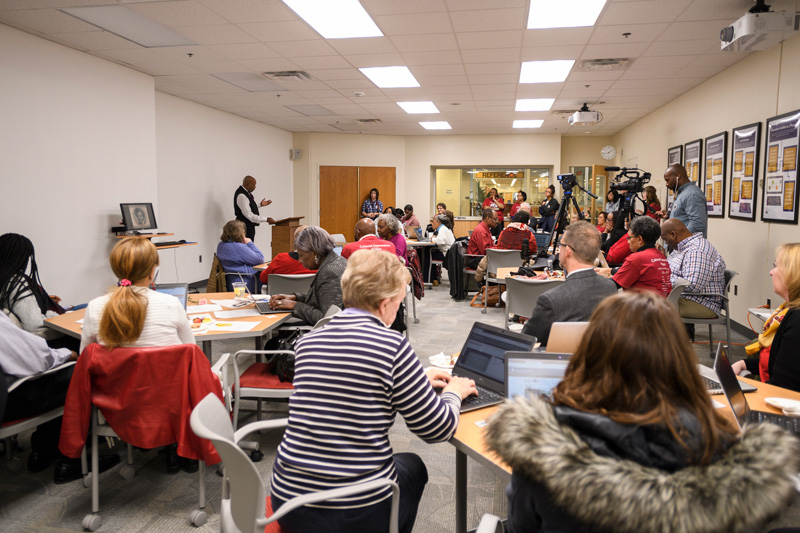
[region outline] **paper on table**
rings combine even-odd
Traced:
[[[230,308],[241,307],[248,304],[239,300],[233,299],[221,299],[219,300],[210,300],[215,304],[219,306]]]
[[[247,317],[256,316],[260,316],[260,314],[257,310],[253,309],[244,309],[242,310],[221,311],[215,313],[216,319],[225,319]]]
[[[192,314],[214,312],[223,310],[221,309],[223,308],[219,305],[206,304],[208,305],[203,305],[187,306],[187,314]]]
[[[249,331],[253,329],[259,322],[218,322],[211,325],[209,331],[235,331],[240,332]]]
[[[84,319],[83,318],[78,320],[77,319],[76,323],[81,324],[85,323],[84,322]]]

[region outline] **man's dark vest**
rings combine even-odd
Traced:
[[[238,195],[243,194],[248,197],[252,213],[258,215],[259,213],[259,208],[252,195],[245,190],[243,186],[240,186],[236,191],[234,195],[234,206],[235,218],[243,222],[247,228],[253,228],[261,224],[252,222],[246,218],[240,209],[237,203]]]

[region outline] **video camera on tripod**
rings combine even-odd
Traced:
[[[615,167],[605,167],[605,171],[610,172],[620,172],[615,178],[615,183],[610,183],[610,189],[620,192],[627,192],[635,194],[644,192],[644,185],[650,181],[651,175],[649,172],[645,172],[637,168]],[[629,180],[621,183],[620,181],[623,177]]]

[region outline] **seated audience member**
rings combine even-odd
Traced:
[[[601,211],[598,215],[596,228],[600,233],[604,233],[606,228],[606,220],[607,214],[605,211]]]
[[[232,220],[225,224],[217,247],[216,254],[225,273],[232,273],[249,274],[240,278],[236,276],[226,276],[227,289],[232,291],[232,283],[243,280],[247,283],[249,291],[254,292],[258,290],[251,275],[255,273],[252,267],[265,262],[263,254],[251,240],[245,236],[245,224],[238,220]]]
[[[684,293],[697,293],[716,294],[721,296],[699,296],[687,295],[679,299],[679,312],[682,317],[697,318],[715,318],[720,311],[725,287],[725,274],[726,264],[718,251],[699,233],[691,234],[680,219],[668,219],[661,225],[661,238],[673,251],[668,257],[672,285],[679,277],[690,282]]]
[[[389,206],[384,209],[382,214],[390,214],[394,216],[395,212],[395,208],[393,206]]]
[[[259,277],[262,284],[267,285],[268,281],[269,275],[274,274],[314,274],[317,270],[310,270],[305,268],[300,261],[297,251],[287,252],[280,253],[273,257],[269,265],[265,270],[261,272]],[[307,227],[306,225],[299,225],[295,232],[295,237]]]
[[[315,226],[309,226],[301,233],[295,237],[295,245],[302,263],[308,270],[317,269],[317,273],[307,293],[282,294],[274,295],[270,300],[270,308],[291,311],[294,317],[302,320],[305,324],[313,325],[321,319],[332,305],[343,308],[340,281],[348,261],[333,251],[335,245],[332,237],[322,228]]]
[[[671,291],[670,272],[669,264],[664,256],[655,246],[656,242],[661,234],[659,224],[652,218],[641,216],[634,219],[630,224],[630,228],[627,239],[632,253],[619,268],[598,268],[594,269],[601,275],[612,278],[616,284],[626,290],[635,289],[643,289],[653,291],[667,297]]]
[[[645,201],[649,208],[646,208],[644,214],[658,221],[662,218],[660,214],[661,210],[661,205],[657,195],[656,187],[652,186],[646,186],[644,190],[645,194]]]
[[[402,230],[402,226],[400,222],[394,215],[389,214],[385,214],[378,217],[376,221],[376,226],[378,234],[381,238],[392,243],[395,247],[395,253],[405,264],[407,257],[407,244]]]
[[[625,260],[632,252],[627,239],[625,238],[619,238],[614,244],[609,247],[606,256],[606,260],[609,266],[616,267],[621,266]],[[628,232],[628,222],[624,220],[624,231]]]
[[[110,265],[115,276],[119,279],[118,286],[108,294],[91,300],[87,306],[81,336],[81,352],[90,344],[95,342],[109,348],[124,347],[156,347],[196,343],[185,310],[179,299],[150,289],[155,278],[159,262],[158,251],[149,239],[130,237],[117,242],[110,255]],[[166,454],[168,473],[176,473],[181,468],[188,472],[197,471],[197,461],[178,459],[174,448],[168,448]]]
[[[41,283],[33,243],[25,236],[13,233],[7,233],[0,236],[0,310],[6,310],[15,317],[24,330],[52,340],[60,335],[44,326],[44,320],[64,312],[59,305],[61,299],[57,296],[48,295]]]
[[[537,248],[535,236],[527,225],[529,218],[529,214],[525,211],[518,211],[515,215],[512,223],[501,232],[494,249],[513,250],[521,250],[525,239],[528,239],[528,246],[530,255],[535,255]],[[483,280],[488,264],[488,257],[484,257],[480,261],[476,269],[475,278],[479,282]]]
[[[452,211],[445,209],[443,213],[444,214],[449,218],[451,225],[452,228],[456,227],[455,226],[455,219],[454,214]]]
[[[374,188],[370,190],[368,199],[363,202],[361,216],[370,218],[374,220],[379,215],[384,211],[384,207],[382,201],[379,200],[379,192],[377,188]]]
[[[799,469],[795,438],[773,424],[749,424],[741,435],[732,420],[714,408],[696,367],[696,359],[678,315],[669,302],[648,292],[615,294],[601,302],[592,316],[590,324],[568,366],[563,381],[552,391],[552,399],[537,394],[504,403],[491,419],[486,432],[487,446],[513,469],[508,488],[508,532],[527,532],[618,531],[705,531],[758,530],[793,497],[793,478]]]
[[[273,509],[278,510],[289,498],[326,489],[349,486],[375,479],[390,479],[400,486],[399,530],[406,533],[412,530],[423,491],[428,478],[425,465],[417,455],[410,453],[393,453],[388,434],[397,414],[403,415],[407,428],[427,442],[446,442],[457,429],[461,400],[477,392],[473,381],[433,369],[425,372],[419,359],[404,336],[387,328],[405,295],[410,276],[406,268],[389,255],[375,250],[357,250],[351,257],[341,281],[345,311],[332,319],[325,328],[307,333],[296,344],[295,392],[289,401],[289,421],[273,467],[271,494]],[[309,505],[295,509],[278,520],[283,531],[370,532],[388,532],[390,508],[390,489],[384,488],[351,497],[326,501],[324,506]],[[438,396],[433,388],[444,388]]]
[[[452,245],[455,241],[450,220],[445,214],[441,214],[434,217],[432,223],[433,231],[432,242],[436,244],[436,248],[431,250],[431,257],[437,260],[443,260]]]
[[[497,217],[494,209],[483,209],[481,222],[477,225],[469,239],[467,254],[474,255],[485,255],[486,249],[494,247],[494,242],[492,238],[492,229],[497,226]]]
[[[611,213],[620,209],[620,195],[616,190],[610,189],[607,193],[607,201],[604,208],[604,211]]]
[[[605,298],[617,292],[617,286],[610,280],[596,274],[593,268],[594,262],[599,252],[600,244],[600,235],[590,223],[582,221],[570,225],[562,236],[559,249],[559,261],[566,273],[565,281],[539,296],[529,319],[524,326],[522,332],[537,338],[542,345],[547,345],[551,327],[554,322],[588,321],[597,305]]]
[[[411,204],[407,204],[404,208],[404,212],[400,220],[404,226],[409,226],[420,227],[420,223],[413,210],[413,206]]]
[[[603,240],[601,247],[601,250],[607,255],[614,244],[615,244],[627,234],[627,221],[621,212],[617,211],[607,213],[606,236]]]
[[[513,221],[514,216],[519,209],[522,204],[527,202],[527,194],[523,191],[519,190],[515,195],[516,201],[512,205],[509,214]]]
[[[800,243],[787,243],[778,247],[773,268],[770,272],[774,292],[784,300],[764,325],[763,330],[756,342],[746,347],[747,355],[759,355],[732,364],[737,375],[746,369],[754,374],[759,373],[762,382],[800,392],[800,359],[797,354],[800,344],[800,295]]]
[[[341,256],[347,260],[356,250],[363,249],[380,249],[395,254],[395,247],[393,243],[384,240],[376,235],[376,229],[374,221],[368,218],[364,218],[355,224],[354,242],[348,244],[343,248]]]

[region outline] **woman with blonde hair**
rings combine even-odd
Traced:
[[[147,238],[130,237],[117,242],[110,255],[111,268],[118,280],[117,287],[108,294],[94,299],[87,306],[81,336],[81,352],[89,344],[95,342],[110,348],[121,347],[152,347],[194,343],[194,338],[184,308],[177,298],[149,289],[155,278],[159,261],[157,249]]]
[[[774,292],[784,300],[765,323],[763,329],[756,342],[746,347],[747,355],[759,355],[732,364],[737,375],[746,369],[753,373],[758,373],[763,382],[800,392],[800,357],[797,350],[800,345],[800,271],[800,243],[787,243],[778,247],[773,268],[770,272]]]
[[[604,299],[591,316],[590,324],[567,367],[563,380],[553,389],[551,398],[539,396],[518,397],[501,407],[487,428],[487,444],[513,469],[509,489],[508,530],[512,532],[585,531],[686,531],[699,532],[756,530],[794,494],[793,479],[800,466],[795,438],[774,424],[751,424],[740,434],[733,421],[714,408],[696,367],[696,358],[677,311],[663,298],[649,291],[617,294]]]
[[[296,343],[295,391],[289,402],[289,422],[274,465],[271,487],[273,510],[294,496],[386,478],[400,486],[399,530],[406,533],[412,530],[420,499],[428,478],[424,463],[417,455],[409,453],[394,454],[387,436],[397,414],[401,414],[410,430],[428,443],[446,442],[457,429],[461,400],[477,392],[473,380],[455,377],[434,368],[426,372],[404,335],[389,328],[404,297],[410,275],[393,254],[377,249],[356,250],[349,258],[341,283],[346,310],[336,316],[323,328],[308,333]],[[391,491],[386,487],[354,496],[297,508],[278,520],[283,531],[326,531],[330,533],[357,531],[388,532]],[[440,396],[436,394],[433,387],[444,388]]]

